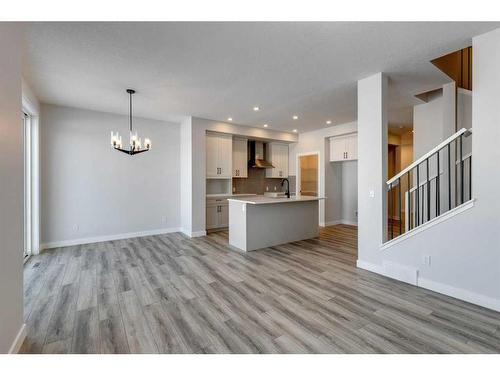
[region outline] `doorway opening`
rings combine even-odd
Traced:
[[[317,197],[319,190],[319,158],[318,154],[310,154],[306,155],[299,155],[299,169],[298,167],[299,174],[298,179],[299,187],[298,191],[300,195]]]

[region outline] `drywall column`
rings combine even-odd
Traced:
[[[381,256],[379,247],[385,241],[387,232],[386,217],[386,202],[387,192],[386,188],[387,170],[387,93],[388,80],[386,76],[382,73],[377,74],[358,81],[358,260],[357,265],[361,268],[373,269],[380,265]]]
[[[180,147],[181,153],[180,164],[181,162],[180,171],[180,184],[181,206],[181,231],[190,236],[192,231],[192,190],[193,186],[192,159],[193,148],[192,147],[192,118],[188,117],[181,123],[180,132]]]
[[[23,45],[23,28],[18,24],[0,24],[0,164],[0,314],[0,353],[6,353],[10,351],[16,351],[24,338],[23,311],[23,173],[23,146],[21,116],[21,49]]]

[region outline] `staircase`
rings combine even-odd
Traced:
[[[463,128],[436,146],[386,182],[388,193],[388,210],[387,214],[388,220],[388,242],[435,220],[448,212],[472,199],[472,155],[471,150],[472,130]]]

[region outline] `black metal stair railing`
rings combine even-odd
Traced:
[[[457,132],[387,181],[388,194],[387,199],[387,210],[388,240],[391,240],[428,222],[473,198],[472,197],[472,153],[464,149],[470,149],[471,141],[465,146],[465,140],[471,140],[472,131],[463,128]]]

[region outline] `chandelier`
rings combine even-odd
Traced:
[[[149,138],[144,138],[144,145],[142,145],[142,138],[138,138],[137,132],[133,133],[132,114],[132,96],[136,91],[132,89],[127,89],[126,91],[129,95],[129,129],[130,133],[129,142],[129,149],[123,149],[122,138],[117,131],[115,134],[112,130],[111,133],[111,144],[114,149],[125,153],[131,155],[133,155],[147,151],[151,150],[151,142]]]

